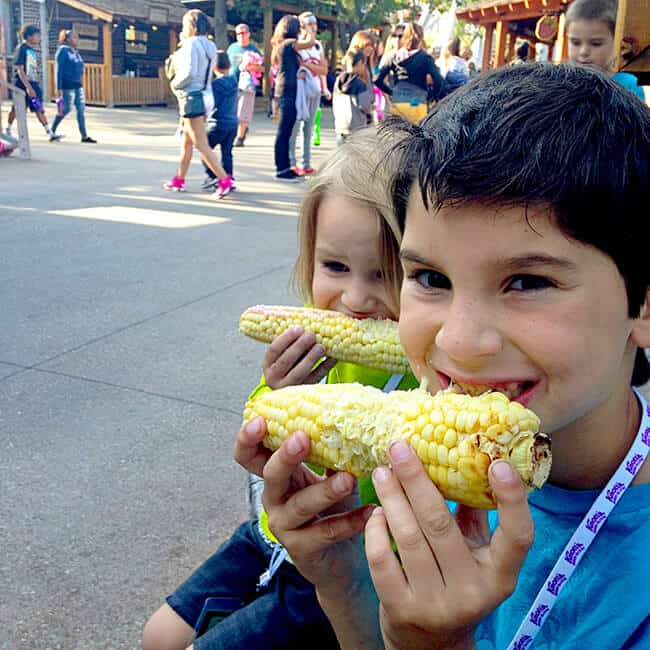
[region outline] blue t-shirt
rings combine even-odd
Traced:
[[[241,63],[243,56],[246,51],[252,51],[261,55],[261,51],[252,43],[245,47],[241,46],[238,42],[234,42],[228,47],[227,52],[231,65],[230,74],[232,76],[238,81],[240,72],[239,67]]]
[[[562,591],[534,641],[526,650],[585,650],[650,649],[650,483],[628,488]],[[515,593],[481,623],[476,635],[477,650],[503,650],[508,646],[539,590],[569,539],[600,492],[599,490],[577,491],[564,490],[547,484],[539,491],[532,491],[529,501],[535,526],[535,539],[521,572]],[[491,528],[496,527],[496,511],[490,513]]]
[[[216,122],[220,128],[225,129],[232,128],[236,128],[238,124],[237,111],[237,96],[238,90],[237,81],[231,76],[216,77],[212,82],[212,88],[214,99],[214,108],[207,121]]]
[[[612,79],[637,96],[645,103],[645,94],[643,89],[638,83],[636,76],[630,73],[622,72],[618,72],[612,75]]]

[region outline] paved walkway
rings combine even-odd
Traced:
[[[246,394],[258,379],[263,348],[239,335],[236,322],[242,309],[254,303],[295,301],[286,289],[295,253],[296,210],[302,187],[273,180],[273,124],[259,112],[245,148],[234,150],[238,191],[219,203],[198,190],[203,172],[195,160],[183,195],[162,192],[161,183],[173,174],[177,158],[174,111],[163,109],[90,109],[87,117],[89,133],[101,144],[80,145],[73,114],[62,125],[65,141],[49,144],[36,121],[30,117],[34,160],[0,159],[0,519],[0,649],[137,648],[143,623],[170,591],[245,518],[245,473],[232,461],[232,444]],[[314,150],[315,167],[334,146],[333,130],[325,128],[323,146]]]

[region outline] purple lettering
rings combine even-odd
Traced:
[[[625,485],[623,483],[617,482],[606,492],[606,499],[612,503],[616,504],[619,498],[625,489]]]
[[[525,650],[533,641],[532,637],[528,635],[524,635],[516,641],[513,647],[513,650]]]
[[[597,511],[591,518],[587,520],[586,526],[588,530],[589,530],[595,534],[597,534],[599,528],[606,519],[607,517],[605,513],[601,511]]]
[[[565,560],[569,563],[575,566],[581,553],[584,551],[585,546],[577,541],[565,554]]]
[[[650,405],[649,403],[646,407],[646,411],[649,418],[650,416]]]
[[[552,578],[547,584],[547,591],[556,596],[557,596],[560,590],[567,579],[566,575],[562,574],[555,574]]]
[[[545,604],[541,604],[530,614],[530,621],[535,625],[539,627],[542,625],[543,620],[545,616],[549,611],[549,607]]]
[[[626,467],[627,472],[633,475],[637,473],[640,466],[643,462],[643,456],[640,454],[636,454],[627,462]]]
[[[650,428],[646,428],[643,434],[642,435],[642,441],[646,446],[650,447]]]

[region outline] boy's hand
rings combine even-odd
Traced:
[[[326,476],[320,476],[312,472],[303,464],[310,452],[310,439],[302,432],[296,432],[266,461],[263,473],[265,482],[262,500],[268,516],[269,527],[287,550],[300,573],[317,587],[320,597],[333,598],[344,598],[358,587],[363,578],[369,583],[368,574],[360,535],[374,506],[359,507],[359,499],[355,492],[356,480],[349,474],[341,472]]]
[[[333,359],[328,359],[313,370],[314,365],[326,354],[323,346],[316,343],[315,335],[310,332],[305,332],[299,325],[290,328],[277,337],[268,348],[263,360],[263,371],[265,380],[268,386],[275,389],[293,385],[318,383],[332,368],[337,362]]]
[[[459,505],[455,517],[451,515],[443,497],[430,480],[420,462],[407,444],[400,441],[390,448],[392,470],[380,467],[373,475],[373,481],[383,508],[376,511],[366,525],[366,550],[372,578],[381,603],[381,626],[387,649],[406,648],[412,650],[436,647],[456,650],[474,648],[474,630],[483,619],[514,591],[519,572],[532,543],[534,530],[522,482],[506,461],[497,461],[490,466],[489,479],[498,501],[499,525],[490,539],[487,512]],[[393,536],[400,554],[401,564],[391,548],[389,529]]]

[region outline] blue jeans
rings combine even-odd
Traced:
[[[303,163],[302,167],[306,169],[310,167],[312,130],[313,130],[314,123],[317,110],[320,105],[320,94],[309,99],[309,106],[310,120],[297,120],[294,125],[291,136],[289,146],[289,155],[291,168],[296,166],[297,159],[296,154],[296,145],[300,129],[302,124],[303,144],[302,149]]]
[[[82,138],[87,137],[85,122],[85,98],[83,88],[74,89],[65,89],[62,91],[63,103],[63,115],[57,115],[54,120],[51,130],[55,131],[65,116],[71,111],[71,107],[74,102],[79,130]]]
[[[268,568],[273,548],[261,537],[256,521],[252,520],[241,525],[230,538],[173,593],[167,598],[167,602],[190,626],[195,627],[206,599],[210,597],[227,597],[240,599],[246,604],[209,629],[193,643],[195,650],[227,650],[238,648],[273,650],[330,650],[338,647],[335,635],[317,600],[314,587],[301,576],[292,564],[284,561],[268,586],[260,592],[255,592],[259,576]]]
[[[289,149],[292,131],[296,120],[297,114],[295,102],[296,102],[295,96],[286,97],[282,96],[278,101],[279,107],[279,121],[275,141],[275,158],[276,172],[281,173],[287,171],[291,168]]]
[[[213,149],[220,144],[221,156],[221,163],[224,169],[229,176],[233,176],[233,159],[232,150],[237,131],[237,126],[222,128],[215,122],[207,122],[206,134],[208,138],[209,146]],[[206,174],[213,178],[217,178],[210,168],[202,161]]]

